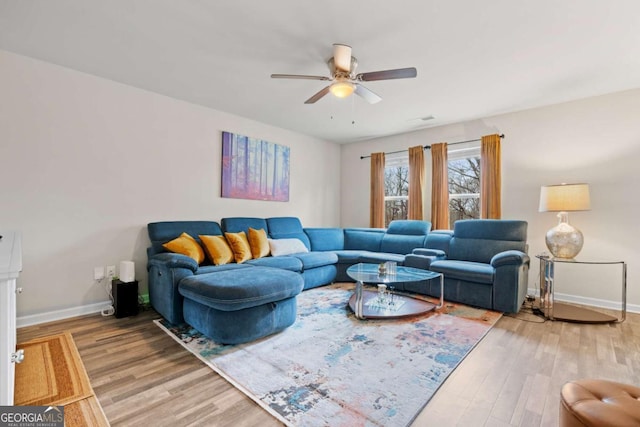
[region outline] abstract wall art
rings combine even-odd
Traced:
[[[222,197],[258,200],[279,201],[289,201],[289,167],[290,151],[289,147],[254,138],[222,131]]]

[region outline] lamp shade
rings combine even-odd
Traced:
[[[539,205],[539,212],[558,212],[579,211],[590,210],[590,197],[588,184],[581,183],[577,184],[563,184],[541,186]]]
[[[353,93],[355,89],[355,85],[353,83],[346,81],[337,81],[331,85],[329,89],[332,94],[339,98],[343,98],[347,97]]]

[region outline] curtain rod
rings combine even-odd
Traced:
[[[477,142],[482,140],[479,138],[477,139],[468,140],[464,141],[460,141],[451,143],[447,143],[447,145],[454,145],[472,142]],[[408,151],[408,149],[404,149],[406,150],[401,150],[389,152],[385,152],[384,154],[394,154]],[[371,154],[366,156],[360,156],[360,159],[371,158]],[[427,145],[426,145],[422,148],[426,150],[431,148],[431,146]],[[505,137],[504,133],[499,135],[501,139]]]

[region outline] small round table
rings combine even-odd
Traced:
[[[409,267],[397,266],[395,274],[378,274],[378,264],[372,264],[360,263],[347,268],[347,275],[356,281],[356,289],[349,301],[350,307],[358,319],[380,319],[395,318],[419,315],[442,307],[444,303],[443,297],[444,291],[444,279],[441,273]],[[403,295],[394,295],[393,299],[397,302],[398,309],[371,304],[377,297],[378,292],[363,290],[364,283],[393,285],[395,283],[420,281],[433,279],[440,277],[440,304],[436,305],[427,301]]]

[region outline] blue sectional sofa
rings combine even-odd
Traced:
[[[295,321],[295,297],[301,291],[337,281],[352,281],[346,273],[347,268],[360,262],[379,263],[387,261],[442,272],[445,278],[445,299],[508,312],[517,312],[526,294],[529,259],[526,255],[526,221],[479,220],[457,228],[452,232],[430,232],[431,224],[425,221],[393,221],[387,229],[361,228],[304,228],[297,217],[260,218],[248,217],[223,218],[220,223],[212,221],[182,221],[149,223],[148,228],[151,245],[148,249],[149,295],[152,306],[171,323],[178,324],[185,321],[218,341],[231,343],[249,341],[284,329]],[[270,239],[299,239],[307,251],[292,254],[251,259],[241,264],[212,265],[206,262],[199,264],[193,259],[164,249],[163,244],[186,232],[197,240],[199,235],[218,236],[224,233],[246,232],[250,229],[264,229]],[[399,285],[398,289],[439,297],[440,290],[434,281]]]
[[[288,270],[302,275],[305,290],[339,281],[350,281],[345,271],[349,266],[361,262],[373,262],[396,261],[401,265],[405,255],[415,248],[424,248],[431,224],[423,221],[393,221],[387,230],[366,228],[303,228],[299,219],[295,217],[258,218],[244,217],[223,218],[220,224],[213,221],[182,221],[149,223],[147,227],[152,246],[148,248],[149,293],[151,303],[157,311],[174,325],[183,321],[183,299],[179,291],[179,283],[186,277],[259,266]],[[241,264],[229,264],[217,266],[206,263],[199,265],[192,259],[184,255],[168,252],[162,245],[185,232],[197,239],[199,235],[221,235],[225,232],[248,232],[249,227],[266,230],[269,237],[273,239],[298,238],[310,252],[282,256],[253,259]]]

